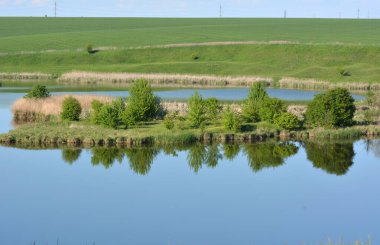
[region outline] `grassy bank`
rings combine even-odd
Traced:
[[[121,146],[162,145],[181,144],[189,144],[198,142],[207,143],[215,142],[220,143],[250,143],[264,140],[270,138],[293,139],[352,139],[364,136],[376,136],[380,135],[380,127],[373,126],[338,129],[329,130],[325,129],[317,129],[291,132],[287,131],[282,131],[274,126],[263,123],[259,123],[246,125],[244,132],[240,133],[236,133],[226,130],[220,125],[215,125],[209,126],[203,129],[194,129],[185,124],[178,128],[170,130],[166,129],[162,121],[157,121],[150,123],[136,126],[126,130],[109,129],[83,122],[52,122],[28,124],[20,126],[6,134],[0,135],[0,141],[2,144],[21,145],[30,145],[34,146],[45,145],[99,146],[112,146],[116,145]]]
[[[72,52],[64,51],[51,53],[33,54],[25,54],[0,56],[1,72],[37,72],[49,74],[57,74],[62,77],[62,82],[80,82],[87,83],[97,78],[97,74],[90,74],[86,76],[69,74],[61,75],[75,70],[93,72],[115,72],[171,74],[184,74],[195,75],[200,74],[237,77],[242,76],[254,77],[259,80],[270,81],[275,86],[289,87],[296,80],[299,84],[302,80],[305,88],[320,88],[320,83],[365,83],[364,87],[380,81],[379,61],[380,57],[380,47],[370,46],[315,45],[292,45],[234,45],[195,47],[161,48],[134,50],[109,50],[90,55],[85,52]],[[338,71],[342,68],[349,72],[351,76],[342,76]],[[114,85],[118,85],[117,79],[106,79]],[[194,54],[200,57],[196,60],[192,59]],[[183,79],[176,79],[179,86]]]

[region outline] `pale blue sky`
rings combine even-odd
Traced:
[[[380,0],[110,0],[106,1],[96,0],[57,0],[58,16],[95,16],[118,17],[215,17],[219,16],[219,5],[222,4],[224,17],[282,17],[286,8],[288,17],[300,17],[337,18],[340,16],[343,18],[357,18],[358,7],[360,10],[360,18],[380,18]],[[54,0],[0,0],[0,16],[42,16],[46,14],[50,16],[54,15]]]

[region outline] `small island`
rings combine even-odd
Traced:
[[[23,98],[15,102],[13,106],[14,121],[18,127],[6,134],[0,135],[0,143],[9,145],[50,146],[118,146],[123,147],[157,145],[184,145],[198,142],[207,143],[215,142],[222,143],[250,143],[272,138],[301,140],[310,139],[345,139],[365,136],[369,137],[380,135],[380,126],[378,126],[380,102],[379,96],[369,92],[364,102],[355,102],[348,89],[338,88],[332,89],[317,95],[308,105],[290,105],[280,99],[268,97],[265,82],[256,82],[251,86],[248,97],[242,103],[222,102],[214,98],[203,99],[197,92],[186,102],[174,102],[164,101],[153,94],[153,89],[147,80],[137,79],[130,88],[128,99],[94,95],[51,95],[45,86],[37,85]]]

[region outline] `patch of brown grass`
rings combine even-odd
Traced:
[[[273,82],[272,78],[252,76],[224,76],[202,75],[176,74],[153,74],[131,73],[112,73],[90,72],[73,71],[62,75],[59,79],[59,81],[64,83],[85,84],[95,84],[120,85],[122,84],[128,86],[137,80],[142,79],[148,80],[152,86],[158,87],[166,86],[164,87],[173,86],[177,87],[186,86],[193,86],[195,87],[199,86],[220,87],[220,86],[227,87],[235,87],[250,86],[254,83],[259,82],[265,82],[268,86]]]

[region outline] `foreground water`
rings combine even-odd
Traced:
[[[357,239],[366,240],[370,234],[374,245],[379,243],[380,197],[377,192],[380,185],[380,140],[362,140],[355,142],[306,143],[296,142],[274,142],[240,146],[226,145],[196,145],[189,148],[177,149],[172,148],[158,149],[152,148],[128,150],[99,148],[90,150],[71,149],[57,150],[28,150],[0,147],[0,244],[95,244],[231,244],[316,244],[329,238],[337,240],[342,236],[347,242]]]

